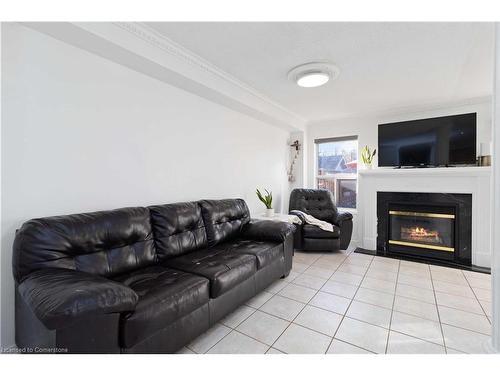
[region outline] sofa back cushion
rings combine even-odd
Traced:
[[[213,246],[221,242],[237,237],[241,231],[244,225],[250,221],[250,214],[247,205],[243,199],[225,199],[223,200],[204,200],[199,202],[201,209],[203,218],[205,225],[207,236],[209,246]]]
[[[190,252],[197,249],[204,248],[208,246],[206,233],[200,206],[197,202],[187,202],[183,203],[179,203],[153,206],[149,207],[151,215],[151,219],[156,245],[159,261],[186,253]]]
[[[148,208],[136,207],[89,213],[50,217],[33,219],[23,224],[16,234],[13,251],[13,270],[15,279],[19,281],[34,270],[48,268],[60,268],[76,270],[102,276],[110,276],[114,275],[156,263],[156,254],[149,212]]]

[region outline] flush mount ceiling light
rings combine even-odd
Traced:
[[[321,86],[325,84],[330,80],[333,80],[337,78],[340,72],[339,68],[335,64],[324,62],[315,62],[301,65],[294,68],[288,73],[288,79],[297,84],[298,86],[308,88]]]

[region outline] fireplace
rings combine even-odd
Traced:
[[[419,205],[394,205],[389,203],[388,238],[389,251],[398,253],[416,255],[423,254],[432,255],[435,257],[448,259],[452,257],[455,250],[455,217],[454,208],[444,206],[429,208]]]
[[[378,234],[377,241],[377,254],[382,255],[395,255],[405,258],[418,259],[466,265],[471,265],[471,194],[416,193],[378,192],[377,197]]]

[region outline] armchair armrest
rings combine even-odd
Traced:
[[[349,212],[339,212],[334,222],[334,224],[338,226],[342,226],[342,224],[344,221],[351,220],[353,219],[353,215]]]
[[[94,314],[104,314],[130,311],[134,310],[138,300],[137,294],[131,289],[124,285],[99,276],[67,269],[56,269],[52,268],[36,271],[27,276],[18,287],[20,295],[36,316],[48,329],[59,329],[70,324],[73,320],[84,317],[88,317]]]
[[[339,212],[335,219],[334,224],[340,227],[340,249],[346,250],[350,243],[352,235],[353,227],[353,221],[352,223],[353,215],[348,212]]]
[[[303,225],[305,222],[304,212],[297,210],[293,210],[289,212],[290,215],[294,215],[298,217],[301,221]]]
[[[281,242],[285,241],[286,237],[291,234],[295,231],[295,225],[287,223],[278,221],[262,220],[253,220],[247,224],[243,228],[242,233],[242,237],[249,239],[259,240],[264,241],[274,241]]]

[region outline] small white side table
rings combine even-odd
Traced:
[[[259,220],[266,220],[279,221],[286,222],[292,224],[299,224],[300,226],[301,222],[300,218],[295,215],[291,215],[285,214],[276,213],[271,217],[266,216],[264,215],[266,214],[262,213],[253,216],[251,217]]]

